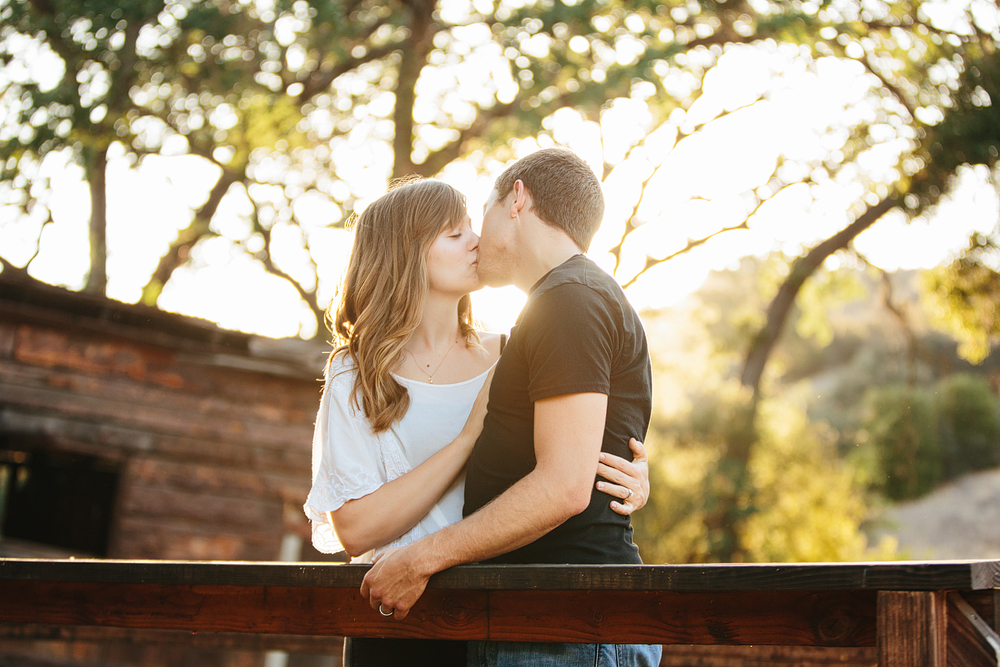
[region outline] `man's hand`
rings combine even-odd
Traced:
[[[360,590],[362,596],[368,599],[371,607],[386,616],[390,615],[399,620],[404,619],[425,589],[430,576],[419,571],[416,565],[415,553],[412,547],[388,549],[377,556],[372,567],[365,576]]]

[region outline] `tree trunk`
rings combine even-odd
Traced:
[[[741,383],[752,391],[755,404],[765,367],[801,288],[805,282],[822,264],[826,259],[837,251],[844,248],[862,232],[870,227],[886,213],[899,204],[895,197],[888,197],[873,207],[869,208],[853,222],[842,230],[813,248],[794,262],[788,277],[782,284],[768,308],[766,323],[753,340],[745,360]]]
[[[107,146],[96,149],[88,148],[83,151],[86,177],[89,185],[91,200],[91,210],[89,228],[90,250],[90,269],[84,290],[88,293],[106,295],[107,279],[107,191],[106,183],[107,161]]]
[[[836,251],[844,248],[863,231],[871,226],[899,203],[895,197],[889,197],[869,209],[841,231],[814,247],[794,262],[788,276],[769,305],[765,324],[753,339],[746,356],[740,383],[749,391],[745,404],[737,407],[738,416],[729,427],[723,451],[713,473],[709,476],[706,497],[708,502],[705,522],[713,556],[723,562],[736,562],[746,560],[740,541],[745,520],[754,510],[753,490],[748,468],[751,455],[758,440],[756,421],[761,381],[764,371],[801,288],[809,277]]]
[[[415,88],[421,71],[426,63],[428,54],[433,44],[433,22],[434,0],[410,0],[407,4],[410,10],[410,37],[403,46],[395,90],[393,151],[394,155],[393,178],[419,173],[412,160],[414,133],[413,109],[416,97]]]

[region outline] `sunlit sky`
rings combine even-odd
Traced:
[[[837,134],[827,129],[876,112],[865,96],[872,83],[855,61],[797,59],[795,49],[768,44],[729,50],[705,80],[701,98],[687,111],[657,124],[643,99],[615,100],[597,124],[567,108],[546,121],[547,135],[511,141],[516,156],[557,142],[576,150],[600,174],[605,161],[616,166],[606,181],[607,216],[588,255],[610,272],[615,264],[608,250],[617,243],[644,180],[656,170],[637,215],[646,223],[626,242],[617,276],[623,284],[641,268],[647,255],[661,258],[718,229],[740,223],[752,206],[747,193],[768,198],[767,184],[780,154],[802,163],[836,148]],[[188,156],[182,140],[135,166],[120,146],[112,146],[109,168],[109,297],[136,302],[161,253],[204,201],[219,171],[203,159]],[[199,244],[190,264],[176,271],[159,299],[160,308],[215,320],[223,326],[273,336],[312,335],[315,325],[311,312],[288,282],[270,275],[233,241],[246,237],[246,194],[228,195],[212,224],[221,237]],[[863,194],[851,172],[811,190],[805,185],[788,188],[760,207],[747,230],[723,233],[696,250],[647,271],[626,293],[638,309],[669,306],[698,288],[711,270],[735,267],[743,256],[781,250],[793,255],[848,224],[848,212]],[[929,267],[947,260],[965,246],[972,230],[988,233],[996,227],[1000,203],[983,170],[964,170],[952,195],[930,215],[910,223],[893,213],[856,239],[855,246],[869,260],[888,270]],[[79,168],[62,155],[50,155],[42,164],[43,175],[51,179],[54,223],[43,230],[39,254],[30,264],[31,275],[48,282],[81,289],[87,272],[89,196]],[[313,255],[321,258],[322,300],[332,298],[332,288],[347,262],[351,232],[326,227],[334,215],[329,204],[304,198],[296,204],[296,213],[309,235]],[[385,190],[391,159],[385,140],[355,140],[334,150],[334,159],[353,162],[351,190],[362,193],[361,207]],[[439,177],[466,193],[475,227],[495,177],[506,165],[478,157],[450,164]],[[420,84],[425,94],[458,80],[469,86],[470,71],[503,83],[503,74],[490,64],[489,31],[467,32],[469,57],[462,69],[426,70]],[[474,296],[475,310],[488,329],[503,330],[511,325],[525,298],[515,288],[485,289]],[[15,224],[13,209],[0,207],[0,253],[19,267],[34,254],[38,225]],[[890,179],[902,145],[890,140],[865,154],[852,169],[874,180]],[[284,245],[275,227],[276,259],[292,274],[311,280],[294,233]],[[734,112],[680,143],[678,130],[696,126],[726,111]],[[43,58],[33,77],[46,77]]]

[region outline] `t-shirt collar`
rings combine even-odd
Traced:
[[[528,294],[529,299],[536,290],[549,276],[552,272],[561,267],[578,258],[586,257],[583,253],[577,253],[569,258],[559,265],[558,265],[545,274],[529,289]]]
[[[559,265],[553,268],[539,279],[529,290],[527,294],[528,300],[517,317],[514,329],[520,322],[521,318],[530,304],[531,298],[535,292],[555,270],[579,258],[585,258],[584,253],[577,253],[569,258]],[[513,328],[510,334],[513,335]]]

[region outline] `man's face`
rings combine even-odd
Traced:
[[[479,278],[484,284],[495,287],[511,284],[517,256],[515,241],[513,220],[510,215],[510,195],[500,199],[495,188],[491,193],[484,207],[484,213],[479,245],[479,261],[478,272]]]

